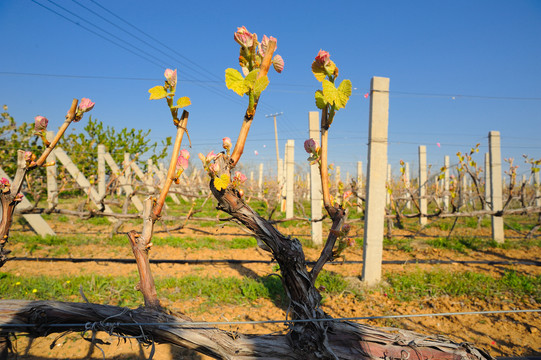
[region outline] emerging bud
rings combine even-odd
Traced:
[[[78,106],[78,113],[79,111],[82,113],[87,112],[93,109],[95,103],[90,100],[91,99],[86,98],[82,98]]]
[[[283,58],[279,55],[275,55],[272,61],[274,69],[279,73],[280,73],[283,71],[284,67],[284,62]]]
[[[220,169],[218,164],[217,163],[213,163],[208,166],[208,167],[211,173],[216,174],[218,173]]]
[[[177,171],[181,169],[184,170],[188,167],[189,161],[188,161],[190,156],[189,152],[187,150],[183,149],[182,149],[178,158],[177,159],[176,165]]]
[[[177,80],[177,70],[167,69],[166,69],[164,73],[164,75],[166,79],[166,81],[169,87],[173,90],[176,88]]]
[[[30,151],[25,151],[24,154],[24,159],[27,164],[28,164],[35,160],[36,158],[36,156]]]
[[[315,153],[317,150],[318,145],[316,141],[312,138],[305,141],[304,144],[305,151],[310,154]]]
[[[209,152],[206,156],[205,160],[208,164],[209,163],[216,158],[217,155],[213,152],[215,151],[213,151]]]
[[[246,181],[247,179],[247,177],[245,175],[238,171],[236,171],[234,176],[233,179],[234,182],[242,183]]]
[[[264,35],[259,45],[258,52],[261,57],[264,57],[268,48],[268,45],[270,41],[275,41],[273,42],[277,43],[277,39],[271,36],[270,38],[265,35]],[[276,51],[277,47],[277,45],[275,48]]]
[[[320,50],[317,55],[315,59],[316,62],[324,66],[328,64],[330,60],[330,55],[328,52],[321,50]]]
[[[42,116],[36,116],[35,119],[35,130],[34,128],[35,133],[41,133],[41,132],[46,130],[47,128],[48,123],[48,119]]]
[[[231,149],[232,145],[231,139],[229,137],[225,137],[222,139],[223,143],[223,148],[229,151]]]
[[[2,193],[6,193],[10,191],[10,185],[9,181],[5,178],[1,177],[3,178],[0,178],[0,190]]]
[[[246,26],[241,26],[243,27],[237,28],[237,32],[235,32],[234,37],[235,41],[240,45],[244,47],[249,48],[253,46],[254,35],[248,31],[245,27]]]

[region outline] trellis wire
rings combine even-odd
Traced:
[[[496,260],[451,260],[429,259],[411,259],[409,260],[383,260],[381,264],[392,265],[423,264],[470,264],[493,265],[524,265],[541,266],[541,261],[531,260],[512,261]],[[273,260],[239,259],[149,259],[149,262],[155,264],[186,264],[190,265],[199,264],[247,264],[251,263],[268,264],[277,263]],[[96,263],[106,262],[130,264],[136,263],[136,259],[96,258],[66,258],[44,257],[10,257],[8,261],[25,261],[48,262],[71,262],[75,263],[84,262],[98,262]],[[327,263],[328,265],[363,264],[364,261],[348,260]],[[307,261],[306,265],[314,265],[316,261]]]
[[[540,313],[541,309],[523,309],[521,310],[506,310],[484,311],[462,312],[452,312],[425,314],[386,315],[376,316],[355,317],[333,318],[311,319],[287,320],[264,320],[242,321],[206,322],[174,322],[124,323],[113,323],[95,322],[97,324],[104,326],[157,326],[155,327],[166,326],[196,327],[212,325],[216,326],[223,325],[243,325],[266,324],[286,324],[314,322],[328,322],[351,321],[369,320],[390,319],[425,317],[447,316],[468,315],[486,315],[516,313]],[[85,323],[48,324],[0,324],[0,328],[5,327],[33,327],[37,326],[42,327],[87,327],[94,322],[89,322]]]

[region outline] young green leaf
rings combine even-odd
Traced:
[[[214,178],[213,183],[214,183],[214,187],[219,191],[221,191],[223,189],[227,188],[230,182],[230,178],[228,174],[224,173],[219,177]]]
[[[149,94],[150,92],[150,98],[148,99],[153,100],[162,99],[168,96],[168,94],[164,86],[156,86],[148,90]]]
[[[254,96],[258,99],[262,92],[268,86],[269,82],[268,76],[265,76],[258,79],[256,79],[253,89],[254,93]]]
[[[246,85],[245,80],[240,72],[235,69],[229,68],[225,72],[225,80],[227,88],[232,90],[241,96],[242,96],[250,89]]]
[[[312,71],[317,80],[321,82],[322,81],[325,79],[326,75],[325,70],[323,65],[315,61],[312,64]]]
[[[172,108],[182,108],[191,105],[191,101],[189,97],[182,97],[177,100],[177,105]]]
[[[316,106],[320,109],[324,109],[327,105],[327,103],[324,98],[323,93],[321,90],[317,90],[315,93]]]
[[[343,107],[345,107],[351,95],[352,91],[352,85],[350,80],[348,79],[344,79],[340,84],[338,88],[338,90],[340,94],[341,102],[343,103]]]
[[[325,102],[329,104],[334,106],[337,110],[341,108],[340,98],[338,89],[336,89],[335,85],[331,82],[325,79],[322,82],[323,89],[322,91]]]

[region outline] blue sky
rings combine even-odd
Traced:
[[[151,138],[157,142],[174,132],[167,108],[163,102],[148,100],[148,88],[163,84],[163,70],[168,67],[179,70],[178,95],[191,97],[189,130],[193,145],[193,161],[197,163],[197,153],[221,149],[221,137],[228,136],[236,140],[247,102],[224,86],[224,70],[229,67],[238,68],[238,46],[232,38],[236,28],[243,25],[260,36],[271,35],[278,39],[278,53],[285,59],[283,74],[271,73],[269,86],[262,96],[242,162],[248,165],[263,162],[266,170],[276,168],[273,120],[264,115],[283,112],[277,119],[281,158],[287,138],[296,140],[296,163],[303,164],[306,157],[302,145],[308,134],[308,111],[316,111],[313,94],[320,87],[309,68],[319,49],[327,50],[340,70],[340,78],[350,78],[355,89],[346,109],[339,111],[330,131],[330,161],[353,174],[357,160],[366,163],[369,101],[362,96],[368,92],[371,76],[390,77],[389,161],[398,175],[399,160],[409,161],[415,169],[418,145],[427,145],[428,163],[440,167],[445,154],[454,162],[456,151],[466,151],[479,142],[483,153],[487,150],[488,132],[495,129],[502,133],[502,157],[514,157],[520,166],[519,173],[527,171],[521,154],[541,159],[541,1],[312,1],[243,2],[205,1],[1,0],[0,5],[0,33],[2,37],[2,55],[0,59],[0,104],[6,104],[17,121],[32,121],[37,114],[49,117],[51,129],[60,125],[72,98],[88,97],[97,103],[92,116],[116,128],[152,129]]]

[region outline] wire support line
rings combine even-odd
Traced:
[[[167,67],[161,59],[142,49],[102,28],[79,16],[68,9],[56,3],[52,0],[46,0],[48,1],[71,15],[76,19],[80,19],[90,24],[107,35],[116,39],[128,45],[127,47],[95,31],[88,27],[83,25],[79,22],[74,20],[35,0],[31,0],[31,1],[52,12],[70,22],[103,39],[131,53],[136,56],[145,60],[163,69]],[[204,88],[225,99],[238,104],[242,103],[240,100],[228,94],[222,92],[213,87],[204,84],[204,82],[198,82],[194,81],[195,84]],[[140,52],[146,55],[142,55],[132,49],[132,48]]]
[[[209,77],[214,78],[221,81],[221,78],[208,70],[202,67],[198,64],[187,57],[183,55],[173,48],[164,43],[157,38],[149,34],[113,12],[105,7],[94,0],[90,0],[91,2],[111,15],[137,31],[163,47],[168,50],[177,55],[194,66],[198,68],[202,71],[207,74],[207,78]],[[185,66],[201,74],[201,72],[185,64]],[[135,35],[129,33],[133,36]],[[202,75],[205,76],[205,74]]]
[[[123,45],[95,31],[90,28],[83,25],[77,21],[75,21],[66,16],[35,0],[30,0],[38,5],[55,14],[76,25],[93,34],[111,43],[129,52],[136,56],[141,58],[163,69],[165,66],[147,57],[142,55]],[[48,1],[69,13],[77,19],[81,18],[77,15],[50,0]],[[114,35],[98,27],[96,27],[107,34],[121,41],[123,40]],[[148,54],[147,52],[136,47],[132,46],[139,51]],[[162,61],[161,60],[150,54],[149,54],[152,58]]]
[[[470,264],[483,265],[520,265],[541,266],[541,261],[531,260],[514,261],[504,260],[451,260],[429,259],[408,259],[406,260],[384,260],[381,264],[388,265],[429,264],[437,265],[452,264],[459,264],[466,265]],[[196,265],[207,264],[211,265],[222,264],[251,264],[255,263],[264,264],[272,264],[277,262],[274,260],[238,259],[149,259],[150,264],[181,264]],[[24,261],[47,262],[70,262],[74,263],[91,262],[102,262],[132,264],[136,263],[136,259],[126,258],[72,258],[50,257],[10,257],[7,261]],[[340,265],[363,264],[363,261],[348,260],[344,261],[329,262],[328,265]],[[306,264],[312,266],[317,263],[314,261],[307,261]]]
[[[102,322],[95,322],[102,326],[126,327],[133,326],[147,326],[151,327],[172,326],[176,326],[185,328],[226,325],[244,325],[267,324],[288,324],[318,322],[338,322],[351,321],[410,318],[429,317],[439,317],[471,315],[492,315],[514,313],[540,313],[541,309],[520,309],[516,310],[505,310],[461,312],[428,313],[420,314],[387,315],[375,316],[352,317],[334,318],[303,319],[291,320],[262,320],[240,321],[202,322],[168,322],[128,323],[112,322],[108,323]],[[93,322],[85,323],[46,324],[9,324],[11,323],[0,324],[0,328],[19,327],[79,327],[85,327]]]

